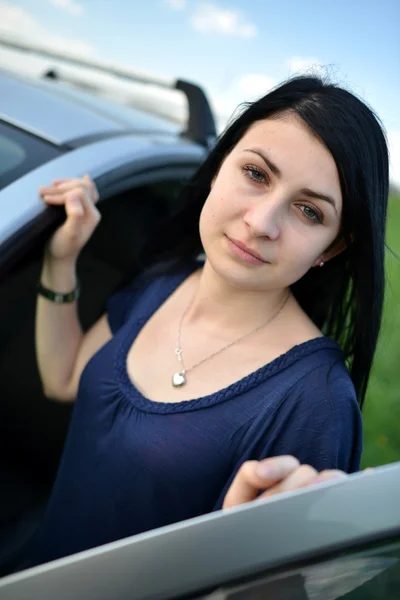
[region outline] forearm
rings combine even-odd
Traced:
[[[58,304],[38,295],[36,315],[36,351],[38,366],[44,391],[46,395],[52,398],[62,400],[72,400],[70,387],[79,349],[83,339],[83,334],[78,317],[76,301],[65,304]],[[56,292],[67,293],[74,289],[77,283],[76,276],[76,262],[70,260],[64,261],[51,258],[46,255],[44,260],[41,277],[41,281],[44,286]]]

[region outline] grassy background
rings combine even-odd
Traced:
[[[364,443],[363,466],[374,466],[400,460],[400,260],[387,251],[387,285],[383,323],[366,398],[363,410],[365,439]],[[392,251],[400,257],[400,197],[390,197],[389,208],[387,242]]]

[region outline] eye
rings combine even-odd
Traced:
[[[244,171],[246,177],[250,178],[253,182],[258,183],[268,183],[268,178],[266,174],[260,169],[257,167],[248,165],[243,167],[243,171]]]
[[[323,222],[323,215],[318,211],[314,208],[308,205],[298,205],[303,215],[310,221],[317,224],[322,224]]]

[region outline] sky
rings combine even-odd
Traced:
[[[318,69],[363,98],[379,115],[388,133],[392,162],[391,175],[396,184],[400,184],[400,0],[388,0],[187,0],[0,0],[0,32],[16,34],[58,48],[127,65],[159,75],[186,78],[200,83],[210,96],[215,111],[224,118],[228,117],[239,103],[257,98],[273,86],[295,73]]]

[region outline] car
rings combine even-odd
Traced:
[[[79,259],[78,273],[81,284],[80,317],[85,330],[99,318],[110,294],[127,279],[139,272],[141,251],[169,215],[178,209],[181,188],[199,167],[216,138],[216,127],[205,92],[192,82],[144,78],[129,70],[65,55],[58,58],[82,67],[160,86],[183,91],[188,103],[188,120],[183,128],[176,119],[117,104],[82,89],[82,75],[79,87],[71,87],[59,63],[47,67],[40,78],[31,78],[3,70],[0,74],[0,305],[1,309],[0,392],[0,520],[0,598],[120,599],[204,597],[215,598],[312,598],[345,579],[349,587],[382,585],[383,595],[370,597],[390,599],[389,586],[400,586],[398,570],[400,531],[400,463],[307,490],[217,513],[137,536],[44,566],[15,573],[24,560],[47,503],[66,436],[72,406],[47,400],[42,389],[35,360],[34,331],[36,292],[46,240],[63,218],[63,210],[45,207],[38,197],[38,187],[60,177],[79,177],[89,172],[99,190],[102,221]],[[13,41],[15,48],[51,57],[44,49]],[[326,595],[320,598],[339,598],[344,586]]]
[[[46,70],[42,78],[30,78],[2,70],[0,74],[0,255],[1,301],[4,317],[0,326],[1,336],[0,375],[1,379],[0,446],[2,520],[5,524],[0,540],[0,573],[5,574],[16,566],[39,520],[56,472],[72,408],[45,400],[35,364],[33,332],[36,288],[45,242],[62,217],[62,211],[45,208],[38,195],[38,187],[60,177],[79,177],[89,172],[99,190],[102,222],[81,257],[79,271],[82,288],[81,316],[84,327],[89,327],[103,311],[105,300],[129,272],[132,277],[139,268],[137,258],[143,244],[156,230],[164,218],[176,209],[180,190],[202,162],[216,135],[213,117],[206,96],[199,86],[179,80],[170,84],[188,96],[189,116],[187,126],[183,128],[174,121],[112,103],[106,99],[63,84],[59,79],[60,68]]]

